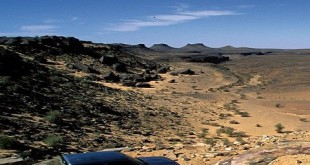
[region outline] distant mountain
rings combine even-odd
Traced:
[[[195,44],[188,44],[183,47],[180,48],[176,51],[180,52],[193,53],[199,53],[201,52],[208,51],[212,48],[210,48],[201,43],[197,43]]]
[[[177,49],[169,46],[170,45],[164,44],[155,44],[149,48],[152,49],[156,51],[163,52],[174,50]]]

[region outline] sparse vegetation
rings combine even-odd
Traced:
[[[60,123],[61,121],[61,117],[62,113],[56,110],[52,110],[54,111],[49,111],[45,118],[45,120],[49,121],[47,122],[56,123]]]
[[[219,136],[223,133],[230,137],[232,137],[234,133],[234,128],[230,127],[222,127],[224,128],[220,128],[216,130],[216,132],[218,135]]]
[[[220,113],[219,115],[219,119],[226,119],[228,117],[233,116],[231,114],[227,113],[228,114]]]
[[[258,124],[256,124],[256,127],[262,127],[262,125]]]
[[[207,136],[208,130],[206,129],[202,129],[200,134],[198,134],[198,137],[201,138],[205,138],[206,134]]]
[[[280,108],[281,106],[281,104],[280,103],[276,103],[275,106],[275,107]]]
[[[241,95],[240,93],[240,99],[246,99],[246,95],[242,93]]]
[[[216,141],[214,138],[206,138],[205,141],[206,144],[213,146],[215,145]]]
[[[49,146],[50,147],[55,147],[53,148],[61,146],[63,142],[63,140],[62,136],[56,135],[50,135],[44,139],[43,142]]]
[[[306,118],[300,118],[299,120],[302,122],[308,122],[308,119]]]
[[[265,99],[261,96],[258,96],[257,99]]]
[[[227,138],[223,138],[225,139],[222,139],[224,145],[226,146],[230,146],[231,144],[231,143]]]
[[[14,137],[12,137],[4,135],[0,135],[0,149],[9,149],[14,147],[15,145],[16,147],[17,141]]]
[[[237,113],[242,117],[250,117],[249,113],[244,111],[239,112]]]
[[[10,82],[10,77],[8,76],[0,76],[0,85],[8,85]]]
[[[281,133],[282,133],[284,128],[286,128],[280,123],[279,123],[275,125],[276,131],[276,132]]]

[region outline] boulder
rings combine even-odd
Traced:
[[[33,60],[39,63],[47,64],[45,63],[47,63],[47,59],[43,56],[41,55],[37,55],[39,56],[35,56]]]
[[[120,77],[116,75],[112,72],[108,72],[103,75],[103,79],[109,82],[118,82],[120,79]]]
[[[168,66],[163,66],[159,68],[157,72],[163,74],[167,73],[170,69],[170,67]]]
[[[169,73],[172,75],[177,75],[181,74],[186,75],[193,75],[196,73],[190,69],[183,69],[181,70],[176,71]]]
[[[113,69],[118,72],[126,72],[127,70],[126,66],[124,64],[120,63],[116,63],[114,64],[113,65]]]
[[[139,82],[135,84],[135,87],[146,88],[150,88],[151,86],[149,83],[145,82]]]
[[[97,73],[99,72],[90,67],[86,65],[79,62],[75,62],[73,65],[73,69],[77,69],[84,72],[89,73]]]
[[[99,60],[102,64],[111,65],[112,65],[118,62],[118,60],[116,56],[112,55],[104,55],[106,56],[102,56]]]

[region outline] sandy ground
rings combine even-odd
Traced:
[[[290,90],[279,90],[278,88],[272,89],[277,83],[266,83],[269,77],[273,77],[275,73],[280,74],[284,69],[277,65],[279,72],[275,70],[269,73],[257,71],[248,73],[250,78],[241,85],[230,85],[236,82],[238,78],[216,67],[206,64],[176,63],[172,64],[174,70],[190,68],[196,72],[196,75],[185,75],[173,76],[169,74],[162,75],[165,81],[151,82],[153,88],[145,89],[137,89],[139,92],[150,95],[158,99],[154,100],[155,104],[169,108],[187,120],[192,129],[194,134],[197,135],[204,129],[208,130],[206,137],[215,138],[226,138],[233,143],[236,139],[222,135],[219,136],[216,131],[219,127],[209,123],[216,123],[222,126],[231,127],[238,131],[244,132],[249,138],[264,135],[272,135],[283,136],[284,134],[275,132],[275,125],[280,123],[286,128],[282,131],[287,133],[295,131],[310,131],[310,102],[310,86],[300,85],[300,83],[294,84],[299,80],[288,82],[281,82],[282,88]],[[202,154],[210,151],[205,147],[192,147],[192,150],[181,148],[178,152],[184,153],[185,157],[189,157],[190,161],[170,156],[182,164],[214,164],[217,160],[225,158],[221,157],[207,159],[203,158]],[[233,105],[236,109],[249,113],[249,117],[243,117],[234,113],[231,109],[227,108],[229,104]],[[191,139],[197,144],[204,143],[204,139],[196,138]],[[152,153],[148,155],[167,155],[169,158],[169,153],[163,153],[159,151]],[[236,121],[240,124],[230,124],[232,120]],[[142,153],[130,153],[135,156],[139,156]],[[220,117],[225,115],[229,113],[228,117]],[[185,146],[181,141],[180,146]],[[168,82],[174,79],[174,83]],[[224,86],[228,86],[228,88],[220,88]],[[303,76],[303,72],[299,75]],[[235,100],[235,103],[230,103]]]

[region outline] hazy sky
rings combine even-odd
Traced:
[[[0,36],[20,36],[53,35],[73,36],[83,40],[90,40],[95,42],[110,43],[123,43],[134,44],[143,43],[149,46],[155,43],[166,43],[175,47],[179,47],[189,43],[203,43],[208,46],[215,47],[230,45],[239,47],[242,46],[266,48],[310,48],[310,0],[0,0]]]

